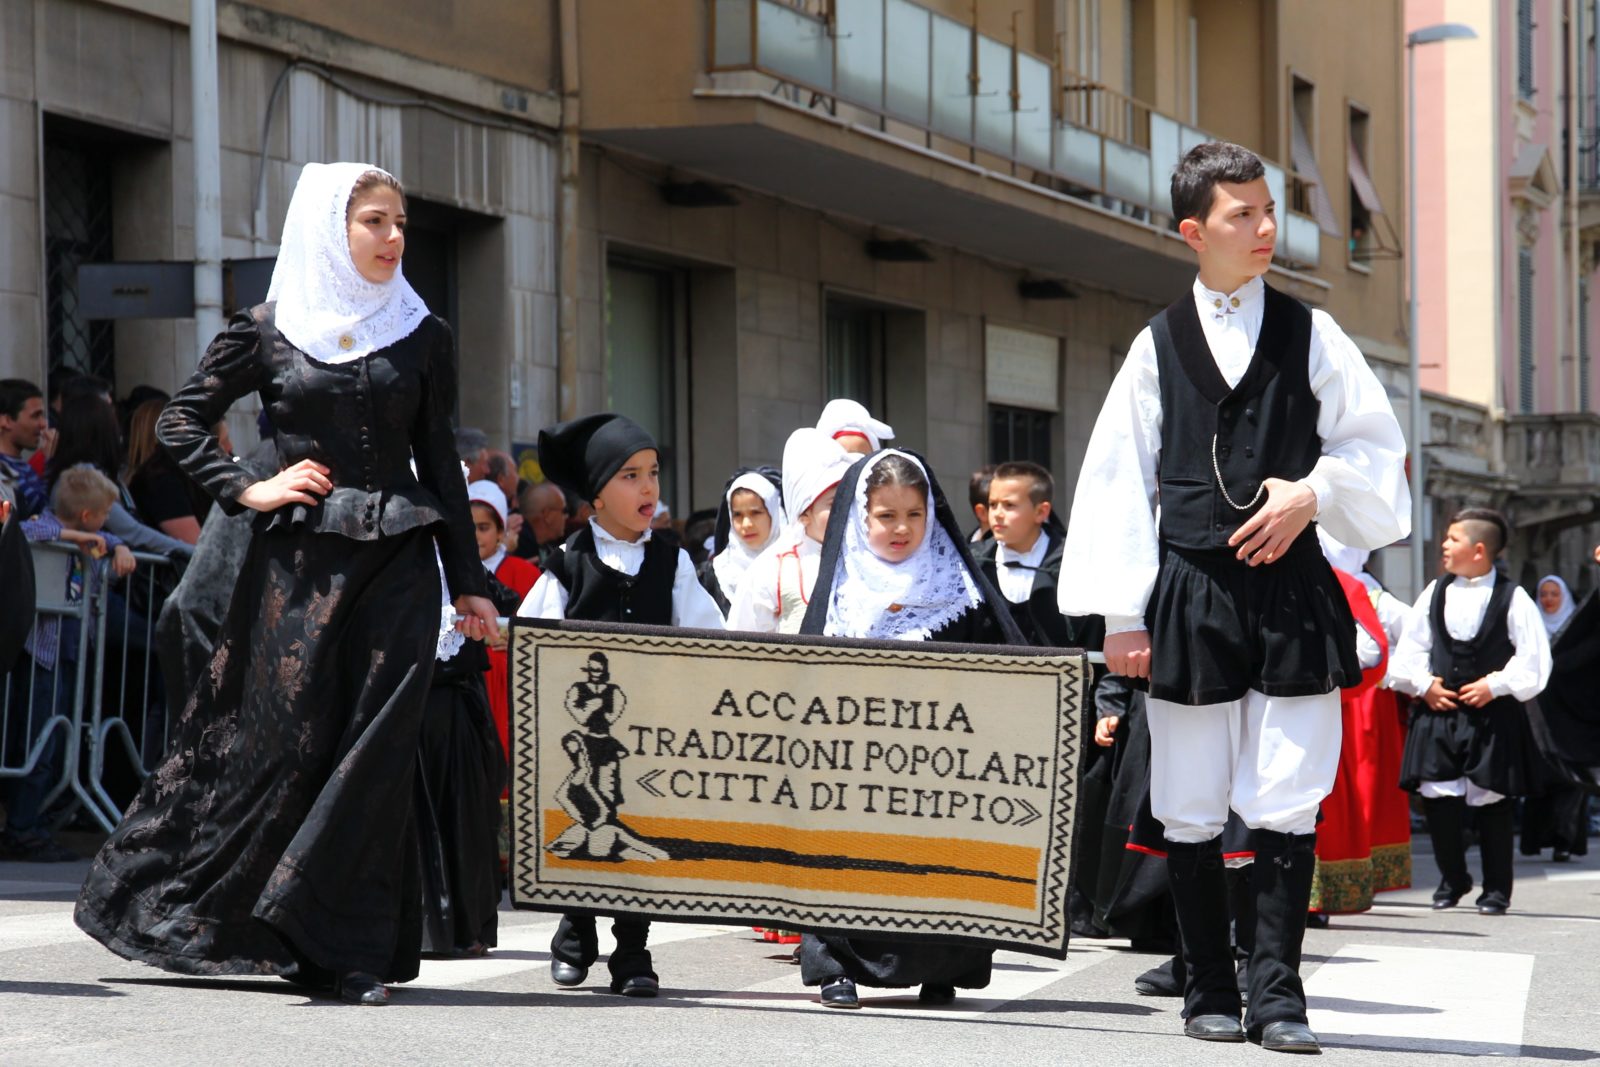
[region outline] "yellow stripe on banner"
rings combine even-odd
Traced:
[[[665,878],[791,886],[800,889],[831,892],[851,892],[902,898],[939,898],[990,903],[1027,910],[1036,910],[1038,850],[1021,846],[993,845],[961,839],[920,838],[860,832],[798,830],[783,826],[629,816],[624,824],[645,838],[672,838],[758,847],[774,847],[774,837],[787,849],[806,856],[841,855],[867,861],[880,860],[923,865],[956,865],[949,846],[961,847],[959,866],[989,869],[997,874],[1027,878],[1028,882],[1001,881],[976,875],[825,869],[778,863],[716,859],[619,862],[565,859],[547,854],[542,862],[552,869],[605,871]],[[546,844],[572,825],[570,817],[560,810],[545,810]],[[1019,853],[1029,857],[1025,870],[1019,862]],[[996,859],[1012,869],[997,869]]]

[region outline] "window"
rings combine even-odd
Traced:
[[[84,319],[79,311],[77,274],[81,264],[112,262],[112,179],[105,145],[69,126],[47,120],[44,148],[44,217],[45,233],[47,341],[48,370],[69,369],[114,381],[114,331],[112,321]]]
[[[1519,96],[1526,101],[1534,97],[1534,63],[1533,32],[1535,25],[1533,18],[1533,0],[1517,0],[1517,71]]]
[[[1581,288],[1579,306],[1579,326],[1578,349],[1579,353],[1578,376],[1578,411],[1583,412],[1591,411],[1591,359],[1590,336],[1590,307],[1591,293],[1587,281]]]
[[[1350,226],[1348,236],[1349,258],[1351,262],[1361,262],[1372,258],[1372,254],[1378,243],[1373,234],[1374,215],[1382,214],[1382,205],[1366,161],[1369,142],[1369,117],[1366,111],[1352,105],[1348,113],[1348,130],[1349,134],[1347,171],[1349,180],[1348,199],[1350,214]]]
[[[1315,90],[1311,83],[1297,76],[1291,76],[1292,101],[1291,114],[1291,152],[1295,178],[1289,199],[1294,210],[1314,218],[1323,232],[1331,236],[1339,236],[1341,232],[1323,177],[1315,158]]]
[[[989,439],[989,460],[994,463],[1025,461],[1037,463],[1047,469],[1051,469],[1051,431],[1053,413],[1006,405],[990,404],[989,409],[990,434]]]
[[[1526,414],[1532,413],[1534,409],[1534,354],[1533,293],[1534,271],[1532,250],[1523,246],[1518,252],[1517,309],[1518,341],[1518,396],[1519,412]]]
[[[857,400],[879,417],[888,418],[884,409],[885,312],[877,307],[831,298],[827,302],[825,368],[825,386],[828,399],[843,398]]]
[[[613,258],[608,264],[606,279],[606,386],[608,407],[636,421],[654,437],[659,446],[661,499],[681,512],[689,506],[678,494],[687,484],[686,457],[680,454],[678,399],[685,392],[678,385],[679,368],[687,365],[676,356],[686,348],[683,311],[684,288],[682,272]]]

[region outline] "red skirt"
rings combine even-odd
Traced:
[[[1399,768],[1404,745],[1400,700],[1391,690],[1367,688],[1342,693],[1343,736],[1339,767],[1333,789],[1322,805],[1323,818],[1317,833],[1317,870],[1312,890],[1310,910],[1330,914],[1350,914],[1370,909],[1375,893],[1410,887],[1411,873],[1409,797],[1399,786]]]

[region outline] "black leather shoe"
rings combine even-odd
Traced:
[[[1165,997],[1181,997],[1184,993],[1182,980],[1176,974],[1176,959],[1168,961],[1139,975],[1134,981],[1134,991],[1142,996]]]
[[[1477,903],[1477,912],[1482,915],[1501,916],[1506,914],[1509,906],[1509,901],[1501,894],[1497,892],[1488,892],[1479,897]]]
[[[1244,1042],[1245,1034],[1239,1019],[1232,1016],[1217,1014],[1206,1014],[1192,1017],[1185,1022],[1184,1032],[1186,1036],[1200,1040],[1218,1042]]]
[[[949,1005],[956,999],[956,991],[953,986],[945,984],[924,983],[920,988],[918,998],[922,1004],[938,1006]]]
[[[826,982],[821,988],[819,995],[820,1001],[825,1007],[847,1009],[860,1009],[860,1002],[855,983],[847,977],[839,977]]]
[[[1261,1047],[1266,1050],[1280,1052],[1317,1055],[1321,1053],[1320,1043],[1307,1024],[1293,1021],[1278,1021],[1265,1024],[1261,1030],[1260,1039]]]
[[[1432,910],[1444,910],[1455,907],[1459,902],[1473,887],[1470,883],[1463,889],[1457,891],[1446,883],[1442,882],[1433,895],[1432,904]]]
[[[559,986],[570,987],[581,985],[587,977],[588,969],[559,960],[552,960],[550,970],[552,980]]]
[[[383,1006],[389,1002],[389,991],[376,976],[363,972],[353,972],[339,977],[338,990],[341,999],[348,1003],[369,1006]]]
[[[648,975],[636,975],[626,979],[619,984],[613,986],[613,992],[626,997],[642,999],[657,997],[659,989],[658,980]]]

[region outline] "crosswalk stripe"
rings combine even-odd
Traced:
[[[548,948],[558,920],[553,916],[536,922],[500,927],[497,946],[488,957],[479,959],[427,959],[422,962],[419,976],[406,988],[446,988],[481,982],[548,966]],[[740,928],[689,924],[657,923],[651,927],[650,944],[652,948],[672,943],[733,933]],[[539,958],[531,959],[526,955],[508,956],[513,953],[537,953]]]
[[[994,1010],[1116,956],[1110,948],[1095,944],[1089,947],[1072,949],[1067,960],[1061,961],[1004,951],[996,952],[990,986],[978,991],[959,990],[955,1004],[944,1008],[923,1007],[917,1003],[917,990],[874,990],[862,987],[858,990],[863,1008],[879,1014],[903,1017],[946,1017],[960,1019]],[[790,975],[742,989],[695,999],[711,1007],[749,1006],[780,1010],[833,1012],[819,1003],[817,989],[803,986],[797,967]]]
[[[1447,1048],[1454,1054],[1518,1055],[1521,1047],[1526,1004],[1535,957],[1527,954],[1404,947],[1391,945],[1349,944],[1339,949],[1305,983],[1311,1027],[1330,1045],[1348,1044],[1422,1050]]]

